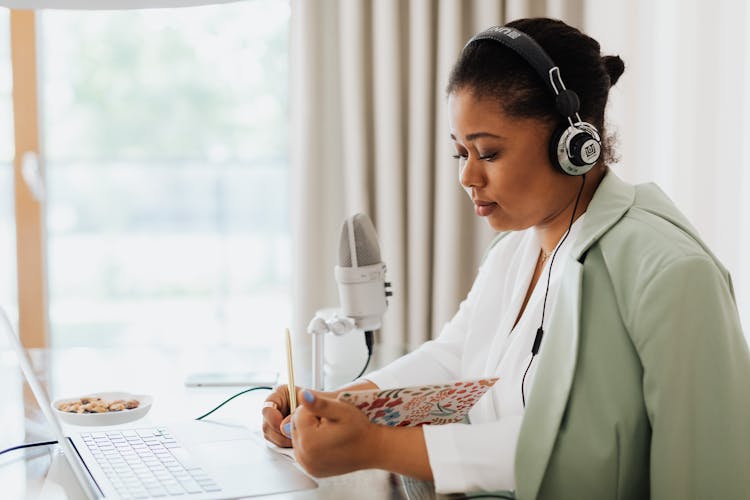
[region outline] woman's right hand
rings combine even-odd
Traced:
[[[289,393],[287,385],[279,385],[275,389],[265,401],[262,409],[263,423],[262,428],[265,439],[281,447],[289,448],[292,447],[292,442],[290,437],[283,433],[282,426],[288,422],[291,418],[290,414]]]
[[[283,427],[291,421],[288,386],[283,384],[276,387],[269,397],[265,401],[262,410],[263,420],[263,424],[262,428],[265,439],[281,447],[289,448],[292,447],[291,435],[283,432]],[[317,393],[334,400],[342,390],[359,390],[378,389],[377,385],[367,380],[361,380],[345,386],[336,391],[320,392]],[[296,386],[298,394],[301,388]]]
[[[276,387],[272,393],[266,399],[262,409],[263,423],[262,427],[264,438],[280,447],[291,448],[292,446],[291,435],[283,431],[285,425],[291,422],[288,385],[283,384]],[[319,392],[321,394],[335,399],[339,392]],[[304,388],[296,387],[298,393]]]

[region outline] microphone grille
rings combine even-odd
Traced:
[[[349,227],[346,220],[345,220],[342,226],[340,240],[339,250],[338,265],[342,267],[352,267],[352,257],[350,248],[349,237]]]
[[[352,252],[355,252],[358,267],[372,265],[381,262],[380,251],[378,241],[377,234],[370,218],[364,214],[360,213],[350,217],[354,240],[354,248],[351,247],[349,231],[349,219],[346,220],[342,226],[339,250],[339,259],[338,264],[342,267],[353,267],[353,263]]]

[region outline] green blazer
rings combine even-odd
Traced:
[[[631,186],[609,172],[598,187],[568,261],[564,262],[564,276],[540,352],[539,363],[519,437],[516,456],[517,499],[584,500],[632,499],[677,500],[693,499],[750,500],[750,354],[740,326],[730,276],[697,235],[687,220],[655,185]]]

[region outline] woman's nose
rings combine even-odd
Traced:
[[[482,187],[484,180],[484,178],[481,167],[478,161],[474,159],[469,155],[465,160],[459,160],[459,181],[466,190],[474,187]]]

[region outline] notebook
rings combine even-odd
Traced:
[[[261,436],[242,427],[211,422],[191,420],[147,427],[136,423],[125,425],[104,427],[95,431],[77,432],[66,434],[51,409],[48,397],[33,371],[27,354],[11,325],[4,310],[0,307],[0,321],[12,348],[16,353],[21,369],[77,480],[88,498],[168,498],[172,496],[194,499],[217,499],[267,495],[316,488],[317,484],[286,457],[275,453],[266,446]]]
[[[498,378],[486,378],[484,379],[458,381],[446,383],[387,389],[378,389],[358,391],[345,391],[338,395],[338,399],[354,405],[368,416],[373,423],[390,426],[412,426],[445,424],[462,421],[477,401],[494,385]]]

